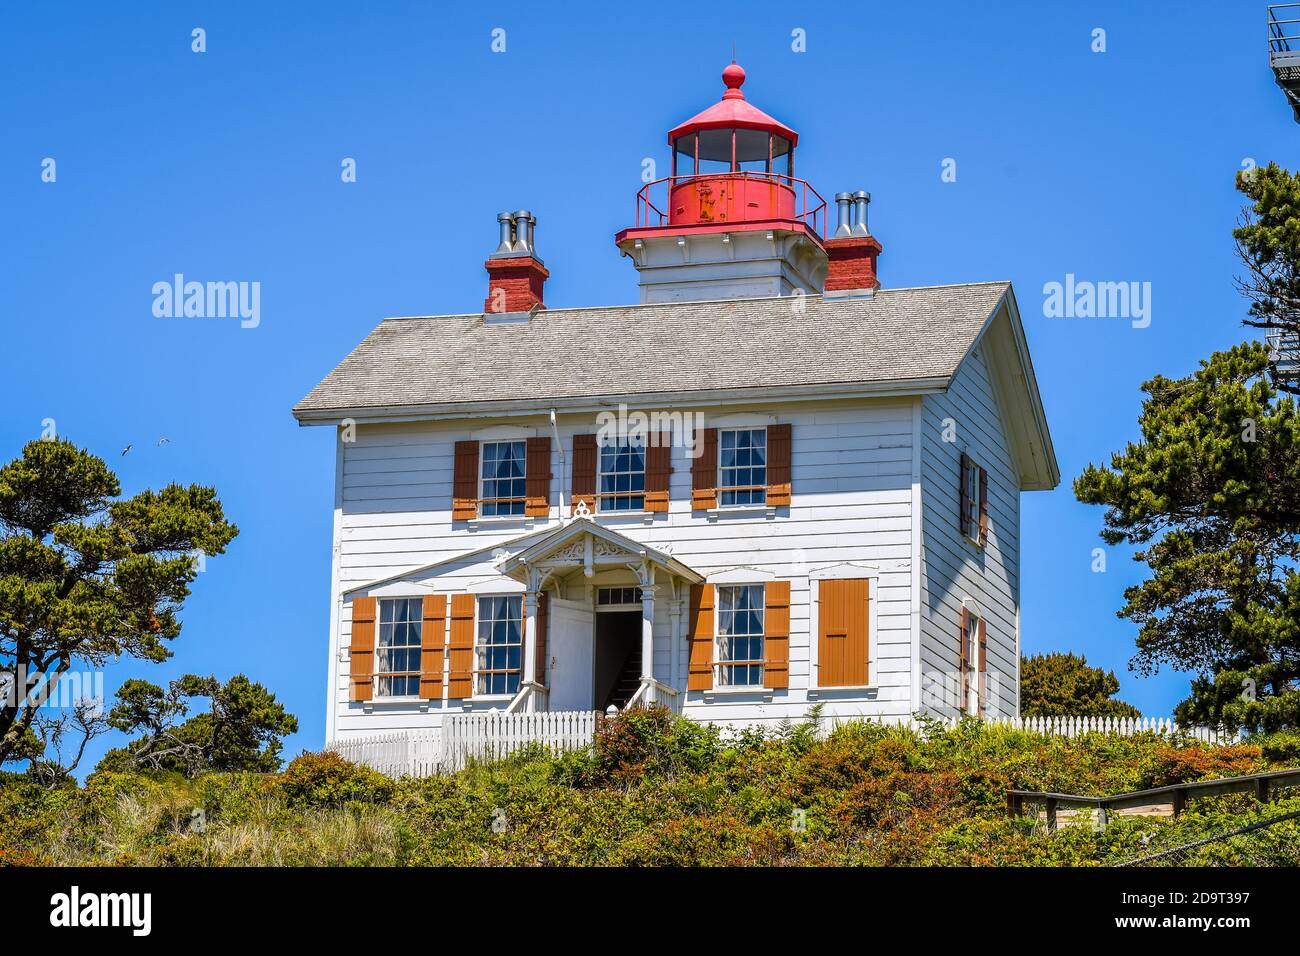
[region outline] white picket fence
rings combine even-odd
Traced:
[[[1239,742],[1241,734],[1210,727],[1180,728],[1172,718],[1142,718],[1057,716],[1053,717],[1027,717],[994,719],[987,721],[990,725],[1007,727],[1056,736],[1074,737],[1089,733],[1100,733],[1121,736],[1130,736],[1145,733],[1187,737],[1209,744],[1229,744]]]
[[[437,730],[423,730],[370,735],[337,740],[326,745],[325,750],[336,753],[354,763],[367,766],[393,777],[411,776],[420,777],[437,774],[442,763],[441,736]]]
[[[452,770],[461,768],[469,759],[489,760],[504,758],[537,743],[554,752],[579,749],[590,745],[594,740],[599,714],[593,711],[559,711],[555,712],[462,714],[444,718],[442,733],[442,765]]]
[[[511,713],[496,711],[487,713],[447,715],[440,730],[423,730],[354,737],[336,741],[325,747],[348,760],[371,767],[388,775],[421,777],[460,770],[471,760],[487,761],[504,758],[536,743],[555,753],[587,747],[593,742],[600,714],[589,711]],[[1190,738],[1211,744],[1237,743],[1242,735],[1207,727],[1181,728],[1169,718],[1066,717],[1023,717],[987,720],[987,724],[1064,737],[1076,737],[1090,732],[1126,736],[1149,733]],[[845,720],[833,719],[823,722],[821,733],[828,734]]]
[[[537,743],[554,753],[586,747],[594,741],[599,713],[586,711],[559,712],[455,714],[444,718],[441,730],[408,731],[348,738],[333,742],[325,748],[352,762],[365,765],[394,777],[409,776],[420,777],[460,770],[471,760],[495,760],[505,758]]]

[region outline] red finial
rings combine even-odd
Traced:
[[[723,95],[723,99],[744,99],[744,95],[740,88],[744,83],[746,76],[745,70],[734,61],[722,71],[722,78],[727,89]]]

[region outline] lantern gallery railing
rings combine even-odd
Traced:
[[[784,219],[802,222],[811,232],[825,239],[827,223],[827,202],[807,181],[783,174],[737,170],[728,172],[694,175],[671,176],[648,183],[637,192],[636,228],[753,222]]]
[[[1268,42],[1270,55],[1275,62],[1280,59],[1292,66],[1300,56],[1300,3],[1279,3],[1268,6]]]

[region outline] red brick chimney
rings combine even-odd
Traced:
[[[867,225],[867,207],[870,201],[869,193],[860,191],[854,194],[838,193],[835,198],[838,208],[838,227],[833,237],[824,243],[828,257],[828,269],[823,292],[845,294],[857,292],[873,293],[880,285],[877,275],[877,260],[883,248],[880,242],[869,233]]]
[[[489,286],[484,308],[486,313],[519,313],[528,312],[535,308],[545,308],[543,301],[543,286],[549,274],[542,261],[535,255],[534,240],[535,218],[526,209],[513,213],[502,213],[498,215],[500,230],[500,246],[484,263],[489,276]]]

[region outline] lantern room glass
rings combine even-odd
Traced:
[[[681,178],[743,172],[786,178],[793,177],[793,148],[789,139],[763,130],[740,128],[703,129],[680,137],[673,142],[673,176]]]

